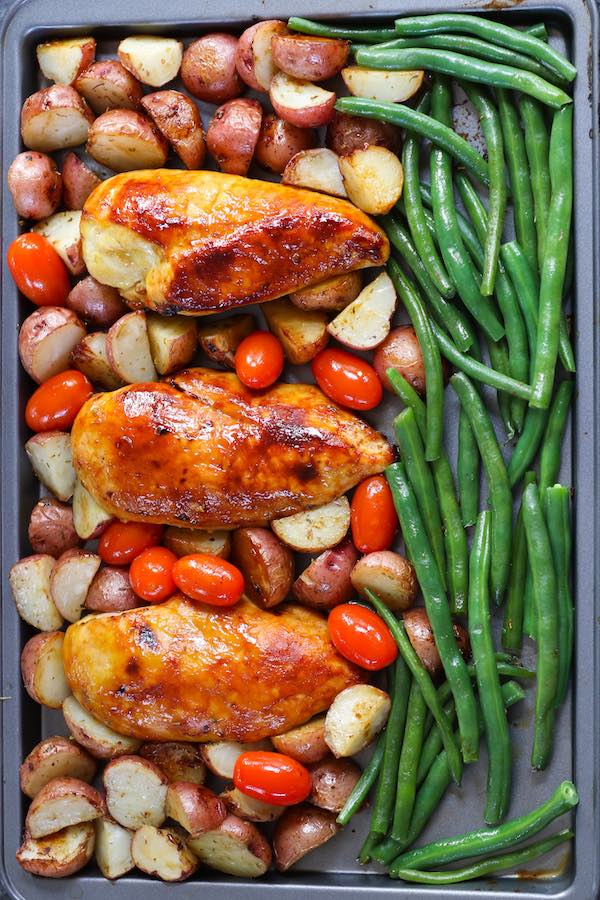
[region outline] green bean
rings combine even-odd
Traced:
[[[459,614],[465,610],[468,586],[468,552],[466,535],[462,524],[460,510],[456,495],[452,471],[444,449],[438,459],[431,463],[443,525],[447,563],[447,576],[451,599],[451,612]],[[416,392],[397,370],[390,368],[386,373],[391,386],[405,404],[413,410],[422,438],[425,439],[426,429],[426,406]]]
[[[502,643],[506,650],[510,650],[516,652],[520,651],[522,643],[525,583],[527,570],[527,548],[523,524],[522,508],[519,509],[513,533],[512,558],[503,623],[502,638]],[[530,471],[525,474],[524,486],[534,482],[536,477],[534,472]]]
[[[442,451],[444,386],[443,373],[439,349],[432,332],[430,322],[419,295],[415,287],[406,277],[395,260],[390,257],[387,267],[391,279],[412,323],[422,353],[426,384],[426,407],[427,411],[426,422],[425,459],[429,461],[439,458]]]
[[[425,779],[435,759],[443,748],[442,736],[438,727],[434,725],[427,735],[424,741],[417,771],[417,786],[420,786]],[[453,728],[456,720],[456,708],[452,698],[444,706],[444,712]]]
[[[536,37],[545,42],[549,41],[548,40],[548,35],[546,27],[543,22],[538,22],[526,27],[522,30]]]
[[[546,234],[550,201],[549,144],[549,136],[545,121],[543,108],[537,101],[523,94],[519,101],[519,105],[523,126],[525,144],[530,174],[534,208],[534,217],[537,236],[538,268],[541,272],[545,252]]]
[[[508,464],[507,469],[510,486],[514,488],[534,461],[543,438],[549,413],[550,411],[535,409],[530,406],[527,410],[522,431],[516,444]]]
[[[387,728],[380,732],[375,749],[368,763],[346,801],[336,820],[341,826],[346,825],[361,808],[378,776],[384,752]]]
[[[375,46],[359,50],[356,55],[358,65],[370,68],[388,70],[412,70],[422,68],[466,81],[470,81],[506,89],[513,89],[530,95],[554,109],[558,109],[572,102],[571,98],[559,87],[533,73],[498,63],[494,63],[451,51],[425,48],[385,49]]]
[[[456,209],[456,216],[459,229],[462,238],[473,260],[480,270],[483,268],[483,250],[474,229],[464,216]],[[420,186],[421,195],[423,202],[430,210],[433,209],[433,203],[431,186],[422,182]],[[431,231],[435,234],[435,225],[433,215],[427,215],[428,210],[425,210],[426,216],[426,220]]]
[[[537,676],[534,735],[531,763],[535,769],[544,769],[548,763],[552,753],[556,698],[558,685],[559,661],[557,584],[550,540],[541,506],[537,485],[531,483],[524,491],[522,504],[524,525],[530,566],[532,574],[534,603],[537,615],[537,640],[538,646],[536,672]]]
[[[459,415],[457,474],[461,513],[463,525],[467,527],[475,523],[479,507],[480,475],[480,458],[476,440],[468,416],[461,408]]]
[[[492,369],[501,374],[510,377],[510,369],[507,345],[504,339],[498,342],[488,341],[488,351]],[[507,440],[512,440],[516,433],[517,429],[512,417],[512,413],[511,400],[515,398],[503,391],[497,391],[497,399],[500,416],[502,420]]]
[[[359,40],[367,44],[383,42],[392,39],[395,35],[395,29],[369,28],[343,28],[294,16],[288,20],[288,26],[291,30],[311,35],[350,40]]]
[[[569,577],[571,550],[571,530],[570,526],[569,489],[560,485],[555,485],[547,488],[545,495],[545,512],[552,551],[557,585],[558,615],[558,660],[559,670],[555,704],[557,708],[564,702],[568,688],[573,648],[574,611],[569,582]]]
[[[388,467],[385,471],[401,526],[407,553],[413,564],[425,602],[425,606],[441,661],[452,691],[456,705],[461,739],[463,758],[466,762],[474,761],[478,756],[477,723],[477,707],[473,690],[465,662],[457,646],[449,607],[435,560],[425,532],[414,494],[411,489],[401,462]]]
[[[563,309],[561,312],[559,338],[559,347],[558,351],[561,362],[567,372],[572,373],[576,372],[576,367],[573,350],[570,340],[566,316]]]
[[[491,857],[487,859],[462,868],[457,868],[447,871],[423,871],[412,869],[395,869],[395,877],[408,882],[433,885],[453,884],[486,876],[497,872],[515,868],[532,861],[546,854],[561,844],[573,838],[575,833],[568,829],[564,829],[551,836],[509,853]]]
[[[430,116],[420,113],[406,105],[348,96],[338,99],[334,107],[339,112],[381,120],[415,132],[445,150],[459,163],[465,166],[482,184],[489,185],[489,172],[487,164],[472,146],[451,128],[440,123]]]
[[[540,456],[540,472],[539,485],[540,495],[544,495],[545,490],[555,483],[559,475],[561,455],[561,448],[574,389],[574,382],[566,380],[561,382],[557,388],[548,419]]]
[[[427,707],[421,690],[417,682],[413,681],[410,694],[403,742],[397,776],[396,801],[392,828],[391,833],[392,838],[402,841],[407,838],[416,795],[416,783],[417,771],[423,740],[423,736]]]
[[[572,110],[566,107],[554,114],[551,131],[549,160],[551,184],[551,195],[544,261],[541,274],[538,326],[535,358],[532,379],[533,394],[530,404],[535,407],[546,408],[551,400],[558,354],[563,291],[571,225],[573,190]]]
[[[567,81],[571,81],[575,78],[577,70],[562,54],[529,33],[476,15],[466,14],[445,14],[404,17],[395,21],[396,33],[402,36],[418,36],[439,33],[466,33],[525,54],[541,62]]]

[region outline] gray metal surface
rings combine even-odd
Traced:
[[[600,842],[598,779],[600,772],[600,611],[598,509],[600,499],[598,473],[599,330],[593,302],[599,289],[598,13],[591,0],[502,0],[485,5],[451,0],[399,3],[390,0],[310,0],[292,8],[287,0],[222,0],[202,5],[191,0],[174,0],[168,5],[151,0],[25,0],[12,6],[5,20],[2,41],[2,260],[19,227],[5,181],[7,167],[20,148],[18,122],[21,101],[39,86],[34,57],[34,44],[50,35],[93,32],[102,51],[114,50],[114,41],[129,33],[143,31],[193,37],[216,26],[240,30],[256,18],[286,18],[292,13],[340,20],[388,20],[399,14],[457,10],[479,11],[494,8],[505,21],[543,19],[578,67],[575,95],[576,224],[575,229],[575,339],[579,373],[573,425],[568,439],[561,479],[575,487],[575,593],[577,608],[577,642],[573,699],[560,711],[555,756],[546,773],[532,773],[528,763],[531,741],[532,689],[526,701],[511,712],[515,767],[511,816],[518,815],[544,799],[562,778],[573,778],[581,795],[573,852],[562,849],[540,864],[546,878],[534,880],[502,878],[438,890],[389,881],[376,865],[366,869],[356,865],[356,854],[368,827],[368,811],[356,817],[341,836],[308,856],[286,876],[273,873],[253,883],[201,869],[192,881],[177,887],[180,896],[221,900],[266,897],[276,900],[304,900],[309,892],[327,900],[349,895],[364,900],[382,900],[386,897],[533,898],[541,895],[576,900],[594,900],[599,890]],[[170,888],[135,873],[112,886],[90,867],[82,874],[61,882],[30,877],[17,866],[14,855],[20,839],[26,805],[18,786],[18,767],[23,757],[41,737],[64,729],[57,714],[42,710],[26,696],[21,684],[18,655],[31,630],[18,619],[5,578],[12,563],[30,551],[26,535],[29,512],[40,491],[22,449],[26,436],[22,413],[31,385],[18,363],[16,339],[19,321],[30,311],[21,306],[5,265],[2,271],[2,599],[0,721],[2,740],[0,759],[3,836],[0,875],[11,897],[33,899],[60,897],[100,900],[114,890],[129,900],[143,895],[149,900],[163,899]],[[480,825],[485,787],[485,760],[466,769],[462,788],[451,787],[425,836],[430,839]],[[388,397],[372,421],[389,435],[398,404]],[[456,410],[448,396],[447,431],[450,450],[455,440]],[[524,661],[533,660],[533,647],[525,647]],[[290,378],[302,379],[296,368]]]

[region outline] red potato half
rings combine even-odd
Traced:
[[[35,224],[32,229],[34,232],[42,234],[52,245],[67,267],[71,275],[80,275],[86,270],[81,251],[81,236],[80,232],[81,210],[70,210],[57,213]]]
[[[355,300],[336,316],[328,325],[328,331],[337,341],[354,350],[369,350],[381,344],[389,334],[391,321],[395,311],[397,299],[394,286],[389,276],[384,272],[366,286]]]
[[[245,176],[251,164],[257,142],[259,137],[262,119],[262,106],[255,100],[242,98],[232,100],[217,109],[208,127],[206,141],[208,150],[218,163],[220,170],[226,173]]]
[[[269,822],[276,821],[283,813],[284,807],[280,805],[278,806],[264,802],[256,798],[248,796],[235,787],[231,787],[220,795],[226,806],[228,812],[244,820],[254,822]]]
[[[163,137],[150,119],[132,110],[122,109],[113,109],[105,112],[98,117],[90,128],[86,148],[90,156],[98,162],[117,172],[123,172],[138,169],[160,168],[166,163],[169,148]]]
[[[283,72],[278,72],[273,79],[269,91],[270,100],[276,113],[286,121],[299,127],[308,128],[315,128],[327,124],[333,114],[336,97],[335,93],[326,90],[310,82],[292,78]]]
[[[195,837],[217,828],[226,819],[227,811],[225,802],[212,791],[204,786],[182,781],[170,784],[167,789],[166,802],[166,816],[181,825],[191,837]]]
[[[92,821],[100,816],[103,808],[103,801],[99,792],[86,782],[72,777],[64,776],[55,778],[47,784],[39,791],[29,807],[25,824],[26,831],[34,838],[38,839],[54,833],[70,826]]]
[[[184,52],[181,67],[181,78],[189,93],[201,100],[213,103],[222,103],[240,95],[245,87],[236,68],[236,55],[238,40],[231,34],[215,32],[203,36],[192,42]]]
[[[35,554],[20,560],[11,567],[9,574],[9,582],[17,610],[21,618],[33,627],[43,632],[54,632],[62,627],[63,619],[52,600],[50,588],[50,580],[55,561],[52,556],[44,554]]]
[[[347,193],[340,173],[338,156],[326,148],[316,148],[309,150],[301,151],[290,160],[283,173],[282,182],[288,184],[318,191],[340,197],[347,197]]]
[[[38,703],[53,709],[60,709],[64,700],[70,693],[63,666],[62,653],[64,634],[60,631],[37,634],[25,644],[21,654],[21,670],[23,682],[26,690],[30,697]]]
[[[64,204],[68,210],[82,210],[87,197],[101,183],[101,179],[74,153],[70,151],[63,161],[62,170]]]
[[[443,668],[429,619],[424,608],[415,608],[404,613],[402,618],[406,632],[412,645],[424,666],[434,679],[442,674]],[[454,623],[453,628],[458,647],[465,658],[469,657],[469,640],[467,631],[458,623]]]
[[[199,169],[204,161],[206,146],[202,123],[198,109],[192,100],[180,92],[173,90],[167,90],[145,95],[141,101],[142,107],[188,169]]]
[[[96,50],[96,40],[92,37],[78,37],[67,39],[57,40],[38,44],[36,48],[37,61],[45,78],[59,84],[70,85],[74,82],[80,72],[94,61]]]
[[[188,841],[188,845],[200,861],[218,871],[239,877],[259,877],[268,870],[272,856],[271,849],[266,839],[254,825],[233,815],[228,815],[218,828]]]
[[[372,145],[364,149],[354,151],[349,155],[340,157],[339,166],[349,198],[357,206],[369,215],[379,215],[389,212],[401,196],[404,182],[402,165],[398,157],[386,148]]]
[[[337,695],[326,714],[325,727],[325,741],[335,757],[345,757],[354,756],[367,746],[385,725],[390,711],[390,699],[387,693],[369,684],[360,684],[345,689]]]
[[[122,316],[129,311],[116,289],[107,285],[103,285],[91,276],[87,276],[76,284],[69,293],[66,303],[68,308],[72,310],[82,319],[94,326],[102,328],[109,327]]]
[[[325,281],[300,290],[289,295],[292,302],[301,309],[310,310],[316,309],[336,311],[342,310],[358,296],[362,288],[362,272],[358,270],[330,278]]]
[[[96,332],[85,336],[72,351],[70,359],[70,365],[84,374],[96,385],[109,390],[116,389],[125,383],[116,375],[110,365],[106,349],[106,334],[102,332]]]
[[[161,826],[166,817],[165,808],[168,782],[162,771],[150,761],[139,756],[125,755],[111,761],[103,772],[103,784],[106,794],[106,804],[109,812],[113,819],[124,827],[135,830],[145,825]]]
[[[255,159],[262,167],[279,174],[283,173],[290,160],[299,152],[316,147],[318,142],[317,133],[311,129],[298,127],[272,114],[263,115],[260,135],[255,150]]]
[[[202,553],[220,557],[224,559],[229,559],[231,550],[231,532],[222,530],[206,531],[198,529],[192,529],[178,528],[174,526],[168,526],[165,530],[162,543],[179,557],[197,553]]]
[[[422,87],[425,72],[421,70],[407,71],[388,71],[364,68],[359,66],[350,66],[342,70],[341,74],[348,91],[355,96],[386,102],[404,102],[414,96]]]
[[[73,494],[73,511],[74,525],[78,535],[83,540],[92,540],[99,537],[112,519],[112,515],[102,508],[82,484],[76,479]]]
[[[378,595],[387,606],[394,611],[400,611],[408,609],[415,602],[419,588],[414,568],[410,562],[399,554],[389,550],[371,552],[362,557],[354,567],[351,577],[352,585],[363,596],[368,588]]]
[[[295,514],[291,516],[276,520],[271,523],[273,529],[279,538],[286,544],[299,552],[310,553],[317,553],[335,546],[343,540],[347,533],[350,523],[350,506],[345,495],[327,504],[318,508]]]
[[[274,40],[279,36],[287,34],[288,30],[285,22],[278,20],[266,20],[257,23],[244,31],[239,39],[236,52],[236,67],[241,78],[248,86],[257,91],[267,92],[277,71],[277,67],[274,62],[272,49]]]
[[[115,322],[110,329],[107,336],[107,353],[110,364],[117,375],[126,383],[148,382],[158,380],[158,375],[155,368],[151,352],[146,313],[138,310],[127,314]]]
[[[193,852],[187,847],[183,838],[179,831],[173,828],[159,828],[149,825],[144,825],[134,834],[131,846],[131,853],[133,862],[138,869],[165,882],[180,882],[193,875],[198,866],[198,862]]]
[[[97,765],[95,761],[86,751],[73,741],[62,736],[54,736],[45,739],[35,746],[21,765],[19,773],[21,790],[26,796],[33,798],[50,782],[58,778],[68,777],[88,783],[92,781],[96,773]]]
[[[356,785],[361,775],[361,770],[357,764],[351,760],[330,757],[310,767],[310,771],[312,782],[312,789],[307,801],[320,808],[335,813],[341,812],[352,791]]]
[[[122,568],[107,566],[100,569],[94,577],[90,585],[85,598],[85,609],[94,612],[121,612],[144,605],[131,588],[128,571]]]
[[[170,783],[177,782],[184,782],[202,786],[206,777],[206,768],[202,759],[201,749],[197,744],[178,742],[147,742],[140,747],[139,755],[153,763],[164,773]]]
[[[34,507],[31,514],[28,529],[28,536],[33,552],[39,554],[48,554],[56,558],[66,551],[79,546],[80,540],[74,528],[72,508],[68,505],[50,497],[43,497]]]
[[[134,868],[134,862],[131,853],[131,848],[133,835],[131,831],[118,824],[107,816],[103,816],[95,820],[95,857],[99,868],[105,878],[112,880],[116,879],[126,874]]]
[[[76,477],[72,462],[70,434],[66,432],[55,431],[36,434],[25,443],[25,451],[35,474],[42,484],[56,496],[59,500],[66,501],[70,500],[74,493]]]
[[[119,43],[117,52],[120,60],[124,67],[134,75],[141,83],[155,87],[160,87],[172,80],[177,76],[181,65],[183,53],[183,44],[176,39],[147,35],[135,35],[126,38]]]
[[[81,72],[75,82],[75,88],[85,99],[96,115],[100,115],[110,109],[127,109],[134,110],[138,109],[143,95],[143,90],[138,80],[117,60],[102,60],[94,63]]]
[[[340,829],[335,820],[334,814],[307,804],[301,804],[288,808],[277,824],[273,836],[273,848],[276,868],[280,871],[286,871],[308,853],[322,845],[335,836]]]
[[[393,389],[387,377],[387,369],[392,368],[399,372],[420,395],[424,397],[426,388],[425,369],[421,349],[415,331],[411,325],[406,325],[394,328],[376,351],[372,362],[385,388],[393,394]],[[445,378],[449,376],[449,368],[446,360],[442,360]]]
[[[198,327],[198,340],[200,348],[207,357],[217,363],[232,369],[235,368],[235,352],[243,339],[256,329],[256,321],[251,314],[241,314],[227,317]]]
[[[61,201],[63,186],[61,175],[52,159],[46,155],[37,151],[29,150],[17,155],[9,167],[7,175],[7,183],[17,213],[21,218],[39,220],[47,217],[54,213]]]
[[[236,529],[233,535],[232,552],[232,559],[244,576],[246,595],[263,608],[275,607],[286,598],[291,587],[294,569],[293,553],[268,529],[256,527]]]
[[[283,34],[272,37],[272,55],[275,66],[287,74],[295,78],[313,82],[327,80],[340,73],[347,62],[350,48],[350,41],[315,36],[292,34]]]
[[[73,311],[65,308],[44,306],[37,309],[25,319],[20,329],[18,342],[19,356],[23,367],[33,380],[40,384],[46,381],[52,376],[69,368],[71,353],[86,334],[84,325]]]
[[[94,850],[95,835],[93,822],[87,822],[71,826],[53,834],[37,840],[27,834],[16,855],[17,861],[21,867],[31,874],[43,877],[60,878],[71,876],[83,868],[91,860]]]
[[[97,720],[84,709],[73,696],[68,696],[61,705],[66,724],[74,739],[94,757],[100,759],[113,759],[128,754],[135,753],[142,743],[138,740],[118,734]]]
[[[74,622],[79,619],[83,610],[88,590],[100,566],[101,560],[97,554],[78,548],[68,550],[61,555],[53,569],[50,581],[52,598],[58,610],[68,622]]]
[[[54,85],[36,92],[25,100],[21,113],[21,136],[26,147],[43,152],[50,152],[79,145],[86,141],[89,129],[94,117],[86,102],[73,87],[65,85]]]
[[[321,715],[300,726],[280,735],[274,736],[271,741],[276,750],[293,758],[306,765],[319,762],[329,754],[329,749],[325,741],[325,715]]]
[[[161,375],[171,374],[184,368],[192,361],[197,347],[197,327],[196,322],[193,318],[184,316],[175,316],[167,318],[154,314],[148,314],[146,321],[148,338],[152,360],[157,372]]]
[[[358,149],[364,149],[370,145],[383,146],[396,154],[400,153],[401,141],[401,130],[392,125],[368,118],[350,115],[336,111],[327,127],[326,138],[326,146],[332,150],[340,156],[348,155]]]
[[[242,743],[230,741],[210,742],[201,745],[200,750],[204,762],[211,772],[221,778],[232,779],[235,764],[238,758],[243,752],[261,750],[272,750],[272,745],[268,739],[252,743]]]
[[[351,540],[344,540],[340,545],[326,550],[310,563],[293,584],[293,594],[295,598],[306,605],[326,611],[341,603],[348,602],[354,596],[354,589],[351,579],[351,575],[358,558],[358,554]]]

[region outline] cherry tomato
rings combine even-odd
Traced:
[[[391,545],[398,527],[398,519],[394,506],[390,489],[386,480],[383,476],[375,476],[366,479],[360,483],[354,493],[351,505],[351,525],[353,544],[362,553],[368,553],[388,549]]]
[[[54,375],[36,389],[27,402],[25,413],[26,422],[31,431],[40,432],[56,430],[66,430],[70,428],[83,404],[93,394],[93,386],[87,377],[77,370],[67,370]]]
[[[38,306],[64,306],[70,290],[70,283],[67,268],[54,248],[46,238],[34,232],[29,232],[18,237],[9,246],[7,256],[9,270],[18,288],[26,297]]]
[[[374,611],[356,604],[340,604],[332,609],[328,618],[328,627],[331,640],[338,651],[347,659],[361,667],[373,671],[381,669],[391,664],[397,658],[398,650],[395,640],[385,622]]]
[[[155,546],[143,551],[132,561],[129,573],[130,583],[135,593],[141,598],[152,603],[158,603],[164,601],[174,593],[176,588],[172,573],[173,567],[177,559],[176,555],[166,547]]]
[[[173,568],[173,578],[178,588],[190,598],[210,605],[227,607],[236,604],[240,599],[244,590],[244,579],[240,570],[228,562],[219,557],[208,554],[197,553],[184,556],[177,560]]]
[[[267,751],[249,751],[241,754],[235,762],[233,777],[234,785],[243,793],[274,805],[284,806],[300,803],[308,797],[312,788],[312,779],[307,769],[300,763],[286,755]]]
[[[146,549],[156,546],[160,542],[164,526],[142,523],[117,521],[110,524],[103,533],[99,541],[98,552],[101,558],[105,563],[113,565],[125,565],[129,564]]]
[[[243,340],[239,345],[235,354],[235,367],[238,378],[248,387],[255,389],[263,389],[273,384],[280,377],[284,364],[284,355],[281,343],[273,334],[263,331],[255,331]]]
[[[378,405],[382,398],[382,385],[373,367],[362,359],[342,350],[334,349],[326,349],[319,353],[312,362],[312,369],[316,382],[323,392],[335,402],[354,410],[369,410]]]

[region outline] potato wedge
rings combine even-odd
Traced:
[[[266,20],[257,23],[244,31],[240,37],[236,50],[236,67],[241,78],[248,86],[257,91],[267,92],[278,68],[273,61],[272,48],[273,41],[278,35],[287,34],[288,30],[285,22],[278,20]]]
[[[107,390],[113,390],[124,385],[123,380],[116,375],[109,363],[106,348],[106,335],[103,331],[86,335],[71,351],[70,365],[84,374],[96,385]]]
[[[50,588],[50,580],[55,561],[52,556],[44,554],[36,554],[23,558],[13,565],[9,573],[9,582],[17,610],[21,618],[33,627],[44,632],[54,632],[62,627],[63,619],[52,600]]]
[[[63,198],[65,207],[69,210],[82,210],[85,202],[90,193],[100,184],[101,180],[75,153],[69,152],[63,161],[61,173],[63,181]]]
[[[358,558],[358,554],[352,542],[347,539],[337,546],[326,550],[313,560],[295,581],[292,590],[294,597],[306,605],[326,611],[341,603],[349,602],[355,592],[351,579],[351,574]]]
[[[209,359],[229,368],[235,368],[235,352],[243,339],[256,329],[256,322],[253,316],[249,314],[240,314],[200,325],[198,329],[198,341],[201,349]]]
[[[325,715],[319,715],[308,722],[283,734],[273,736],[271,740],[275,749],[279,752],[287,755],[306,765],[319,762],[329,754],[329,749],[325,741]]]
[[[339,759],[330,757],[311,766],[310,771],[312,782],[312,789],[307,801],[320,808],[335,813],[340,813],[362,774],[358,765],[352,760],[343,758]]]
[[[261,307],[269,328],[279,339],[282,343],[286,358],[293,364],[300,365],[309,362],[326,346],[328,339],[326,314],[318,310],[307,311],[298,309],[288,298],[263,303]]]
[[[134,35],[126,38],[119,43],[117,50],[119,58],[123,66],[135,76],[141,83],[155,87],[160,87],[176,77],[181,66],[183,51],[183,43],[175,39],[148,35]]]
[[[85,270],[85,265],[82,257],[80,228],[81,210],[68,210],[70,211],[59,212],[35,224],[32,230],[44,236],[52,245],[67,267],[70,273],[75,276],[82,274]]]
[[[422,663],[432,678],[436,679],[444,672],[429,619],[424,608],[419,607],[406,611],[402,616],[405,629],[411,643]],[[459,624],[454,622],[453,629],[457,644],[463,656],[468,659],[470,650],[468,632]]]
[[[131,383],[153,381],[158,380],[158,376],[152,357],[148,329],[147,314],[139,309],[124,316],[112,325],[107,336],[107,353],[110,365],[116,373],[124,382]]]
[[[188,845],[199,860],[214,869],[234,876],[250,878],[262,876],[268,870],[272,856],[271,849],[267,841],[254,825],[235,816],[229,814],[218,828],[188,841]]]
[[[95,62],[80,73],[75,82],[75,88],[85,99],[94,112],[99,115],[111,109],[124,109],[137,110],[144,93],[138,80],[118,61],[109,59]]]
[[[218,556],[224,559],[229,559],[231,551],[231,532],[218,530],[214,531],[208,531],[197,529],[188,529],[169,526],[165,529],[162,543],[179,557],[195,553],[203,553]]]
[[[166,815],[185,829],[191,837],[195,837],[217,828],[226,817],[227,809],[223,800],[206,787],[188,782],[176,782],[168,785],[166,799]]]
[[[233,35],[221,32],[215,32],[204,35],[191,43],[184,52],[181,67],[181,78],[188,92],[201,100],[217,104],[237,97],[243,92],[244,86],[236,68],[236,55],[238,40]]]
[[[72,508],[51,497],[43,497],[34,507],[31,514],[28,529],[28,539],[35,554],[48,554],[56,558],[66,551],[78,546],[80,541],[74,527]]]
[[[279,174],[283,173],[287,165],[296,154],[304,150],[315,148],[319,142],[317,132],[309,128],[298,127],[272,114],[263,115],[261,129],[255,151],[255,160],[262,167]]]
[[[202,785],[206,778],[206,768],[203,761],[200,746],[196,744],[173,742],[146,742],[139,748],[139,755],[156,765],[164,774],[170,783],[177,782],[192,783],[196,785]]]
[[[199,169],[204,161],[206,146],[202,123],[198,109],[190,98],[178,91],[166,90],[146,95],[141,100],[142,107],[188,169]]]
[[[372,215],[381,215],[388,212],[400,198],[403,188],[403,167],[397,156],[385,147],[370,146],[363,150],[356,150],[347,156],[340,157],[339,166],[349,198],[359,208]]]
[[[84,709],[72,695],[63,700],[62,710],[65,721],[74,739],[94,757],[101,759],[111,759],[128,754],[135,753],[141,744],[139,740],[118,734],[97,720]]]
[[[426,388],[425,377],[425,369],[420,345],[413,327],[409,325],[403,325],[392,330],[382,344],[378,347],[373,359],[373,365],[385,388],[393,394],[393,389],[387,376],[387,369],[392,368],[399,372],[420,395],[424,397]],[[444,359],[443,364],[448,374],[447,364]]]
[[[325,148],[317,148],[298,152],[287,164],[282,176],[282,182],[288,184],[317,191],[344,198],[348,196],[340,172],[338,158],[332,151]]]
[[[273,747],[268,739],[252,743],[241,743],[230,741],[210,742],[200,745],[200,751],[204,762],[211,772],[221,778],[232,780],[235,763],[238,758],[243,752],[255,750],[269,750]]]
[[[372,145],[383,146],[399,156],[401,145],[401,132],[398,127],[374,119],[350,115],[336,111],[327,127],[326,138],[326,146],[339,156],[347,156],[357,149],[364,149]]]
[[[256,100],[245,98],[238,98],[227,102],[217,109],[208,127],[206,141],[208,150],[217,162],[221,171],[230,174],[245,176],[249,169],[260,133],[262,118],[262,107]]]
[[[106,804],[109,812],[113,819],[124,827],[135,830],[145,825],[161,826],[166,817],[165,809],[167,790],[167,779],[161,770],[147,759],[132,755],[125,755],[111,761],[105,768],[102,778],[106,794]]]
[[[335,820],[334,814],[307,804],[300,804],[287,809],[277,824],[273,836],[273,849],[276,868],[280,871],[286,871],[308,853],[322,845],[335,836],[340,829]]]
[[[275,821],[284,813],[284,806],[270,804],[245,794],[237,788],[233,786],[220,794],[220,798],[223,800],[228,812],[244,820],[254,822],[270,822]]]
[[[382,273],[365,287],[356,299],[337,315],[328,325],[328,331],[337,341],[354,350],[369,350],[381,344],[390,333],[391,321],[395,311],[397,298],[393,284],[387,273]]]
[[[100,816],[103,808],[103,801],[99,792],[86,782],[72,777],[64,776],[54,778],[39,791],[29,807],[25,824],[26,831],[35,839],[41,838],[70,826],[92,821]]]
[[[132,832],[115,822],[109,816],[102,816],[95,820],[95,857],[99,868],[105,878],[112,880],[116,879],[126,874],[134,868],[134,862],[131,853],[131,848],[133,836]]]
[[[52,780],[68,777],[89,783],[94,779],[97,768],[96,762],[86,751],[73,741],[62,736],[55,736],[46,738],[36,745],[21,764],[19,775],[21,790],[26,796],[33,798]]]
[[[131,847],[131,854],[134,865],[142,871],[165,882],[180,882],[191,876],[196,870],[199,865],[195,855],[187,846],[180,833],[175,828],[159,828],[149,825],[143,825],[134,834]]]
[[[101,560],[97,554],[78,548],[68,550],[60,556],[51,573],[50,582],[51,596],[57,608],[63,617],[69,622],[74,622],[79,619],[83,610],[88,590],[100,566]]]
[[[129,311],[116,289],[107,285],[103,285],[91,276],[87,276],[73,287],[67,298],[66,305],[82,319],[94,326],[102,328],[108,327]]]
[[[276,520],[271,523],[274,533],[286,544],[299,552],[312,553],[317,553],[335,546],[343,540],[348,530],[350,522],[350,507],[346,496],[343,496],[321,507]]]
[[[17,861],[22,868],[34,875],[53,878],[63,878],[74,874],[85,866],[91,859],[94,851],[95,835],[93,822],[87,822],[71,826],[52,835],[39,839],[26,835],[16,854]]]
[[[101,114],[94,122],[90,128],[86,146],[86,150],[92,158],[116,172],[122,172],[138,169],[160,168],[166,163],[168,152],[168,145],[151,120],[135,111],[126,109],[112,109]]]
[[[21,670],[24,687],[31,698],[40,704],[53,709],[60,709],[65,698],[69,696],[70,689],[66,679],[63,663],[62,654],[64,635],[60,630],[36,635],[27,641],[21,653]],[[54,830],[59,830],[60,826]]]
[[[328,80],[340,73],[348,60],[350,45],[349,41],[308,35],[294,34],[282,34],[273,36],[272,43],[273,62],[278,69],[295,78],[312,82]]]
[[[27,148],[44,152],[50,152],[79,145],[86,141],[89,129],[94,117],[86,102],[73,87],[66,85],[54,85],[36,92],[26,99],[21,112],[21,133],[23,142]]]
[[[364,68],[359,66],[349,66],[341,70],[341,75],[350,94],[360,97],[387,102],[404,102],[412,97],[420,90],[423,83],[424,75],[424,70],[388,71]]]
[[[70,433],[57,431],[35,434],[25,443],[25,451],[35,474],[42,484],[60,500],[67,501],[73,496],[76,480],[76,476],[72,461]]]
[[[81,71],[93,62],[96,51],[96,40],[92,37],[77,37],[46,42],[37,45],[36,52],[38,64],[45,78],[58,84],[70,85],[74,82]]]
[[[290,300],[301,309],[312,310],[338,311],[343,309],[356,299],[362,288],[362,272],[358,270],[327,279],[327,280],[300,290],[289,295]]]
[[[335,757],[346,757],[355,755],[367,746],[385,725],[390,711],[390,699],[387,693],[371,685],[361,684],[347,688],[338,694],[327,712],[325,722],[325,741]]]
[[[30,150],[17,155],[10,165],[7,174],[7,182],[17,214],[20,218],[39,220],[47,217],[54,213],[61,200],[63,184],[61,174],[57,169],[55,162],[45,154]]]
[[[73,493],[73,509],[74,525],[77,533],[82,540],[91,540],[100,536],[113,517],[100,506],[79,480],[76,479],[75,487]]]
[[[85,598],[85,609],[95,612],[120,612],[140,607],[144,604],[133,590],[130,583],[128,570],[119,567],[105,566],[99,570],[91,582]]]
[[[146,320],[150,352],[156,371],[161,375],[170,374],[186,367],[192,360],[197,347],[197,329],[196,322],[193,318],[186,316],[175,316],[167,318],[156,314],[148,314]]]
[[[242,572],[245,582],[245,592],[251,600],[264,608],[274,607],[286,598],[291,587],[294,570],[294,561],[292,552],[268,529],[256,527],[239,528],[233,533],[232,558],[235,564]]]
[[[292,78],[283,72],[278,72],[271,81],[269,96],[273,107],[278,116],[291,124],[305,128],[316,128],[326,124],[330,120],[333,113],[336,99],[336,94],[308,81]]]
[[[407,609],[415,603],[419,588],[414,568],[410,562],[399,554],[388,550],[371,552],[362,557],[355,565],[351,575],[352,586],[364,597],[366,589],[372,590],[392,611],[402,611]]]
[[[69,368],[72,351],[86,335],[85,327],[73,311],[64,307],[42,306],[29,315],[22,324],[19,332],[18,347],[21,364],[30,377],[39,384],[46,381],[52,376]]]

